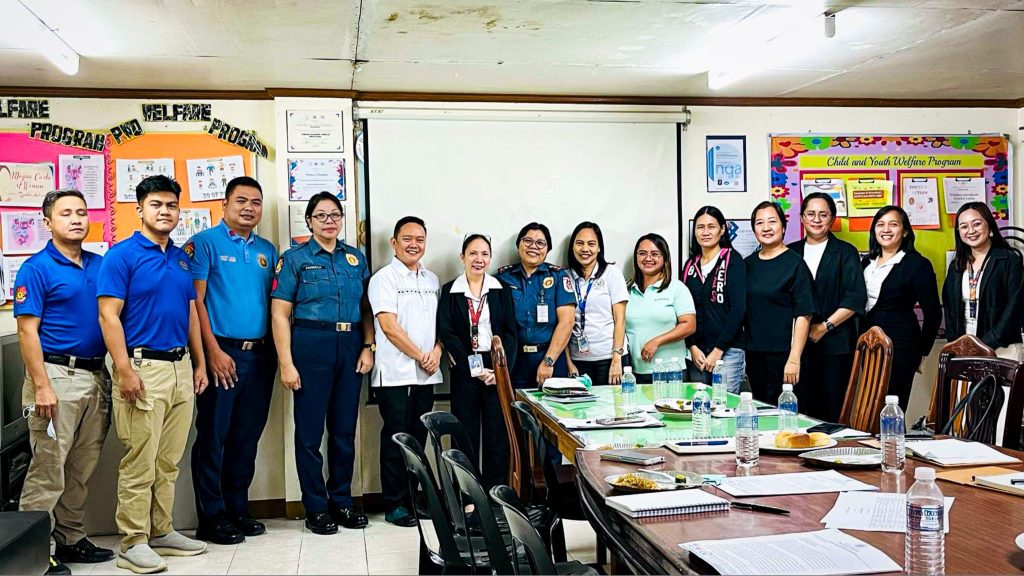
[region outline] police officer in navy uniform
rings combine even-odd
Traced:
[[[278,353],[281,384],[294,392],[295,455],[308,529],[317,534],[336,534],[339,525],[353,529],[365,528],[368,523],[365,515],[353,509],[351,488],[355,451],[355,435],[362,378],[373,366],[374,328],[365,289],[370,274],[363,253],[337,239],[343,224],[343,210],[338,197],[323,191],[310,198],[305,211],[306,222],[313,234],[310,240],[286,252],[277,264],[272,296],[271,312],[274,338]],[[325,485],[322,472],[323,460],[320,450],[326,420],[328,436],[328,479]]]
[[[520,263],[503,267],[498,271],[497,279],[510,288],[513,296],[519,343],[518,356],[510,374],[514,389],[538,387],[549,377],[568,375],[567,361],[563,353],[569,340],[575,319],[576,300],[571,280],[565,271],[544,261],[552,244],[549,229],[543,224],[532,222],[521,229],[516,242]]]

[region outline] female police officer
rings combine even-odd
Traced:
[[[294,392],[295,452],[307,528],[318,534],[336,533],[338,524],[348,528],[364,528],[367,524],[366,516],[354,510],[350,491],[354,460],[354,441],[362,376],[373,367],[374,329],[365,294],[365,283],[370,276],[362,253],[338,240],[343,214],[340,200],[327,192],[321,192],[310,198],[305,211],[306,222],[313,234],[312,239],[286,252],[278,262],[272,297],[272,318],[274,339],[278,349],[281,384]],[[329,438],[328,445],[329,479],[326,486],[322,475],[323,457],[319,451],[326,421]]]

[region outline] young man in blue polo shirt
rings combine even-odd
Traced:
[[[25,407],[33,407],[28,420],[33,455],[21,495],[20,511],[45,511],[50,514],[52,533],[50,567],[47,574],[71,574],[64,562],[99,563],[113,558],[113,551],[96,547],[85,537],[84,512],[88,481],[96,466],[109,427],[110,385],[102,360],[106,352],[97,318],[96,289],[102,258],[81,248],[90,227],[85,197],[77,190],[58,190],[46,194],[42,206],[43,220],[53,237],[46,247],[23,264],[16,278],[14,293],[14,314],[17,319],[20,346],[26,369],[22,400]]]
[[[276,370],[276,356],[268,330],[271,286],[278,251],[271,243],[254,232],[263,215],[263,197],[261,187],[255,179],[243,176],[231,180],[226,187],[223,222],[197,234],[183,248],[191,259],[192,276],[197,295],[196,305],[212,387],[197,398],[197,435],[192,451],[192,476],[199,522],[196,538],[217,544],[230,545],[265,532],[265,526],[248,515],[248,489],[254,476],[258,444],[267,420]]]
[[[113,246],[102,263],[98,292],[100,326],[114,366],[113,409],[117,433],[126,449],[119,465],[117,524],[123,539],[116,566],[138,573],[151,573],[167,569],[162,556],[192,556],[206,551],[204,542],[187,538],[174,530],[171,516],[179,461],[185,449],[193,411],[194,396],[203,392],[208,382],[195,301],[189,257],[169,239],[178,222],[180,186],[172,179],[161,175],[145,178],[136,189],[141,231]]]

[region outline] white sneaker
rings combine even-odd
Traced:
[[[147,574],[161,572],[167,569],[166,561],[162,558],[147,544],[139,544],[131,547],[125,552],[119,552],[116,562],[117,567],[129,570],[138,574]]]
[[[169,533],[159,537],[150,539],[149,544],[153,551],[162,556],[192,556],[202,554],[206,549],[206,543],[201,541],[189,538],[175,531]]]

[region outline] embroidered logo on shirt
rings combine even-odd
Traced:
[[[190,241],[183,246],[183,250],[190,259],[194,259],[195,249],[194,242]]]
[[[261,268],[268,268],[268,260],[267,256],[261,253],[257,255],[257,258],[258,262]]]
[[[179,260],[179,266],[185,271],[189,271],[190,269],[188,263],[184,260]]]
[[[275,267],[275,275],[280,273],[283,267],[283,257],[280,257]]]
[[[355,255],[351,254],[347,254],[346,257],[347,262],[352,266],[357,266],[359,262],[357,257]]]
[[[573,288],[571,279],[567,276],[566,276],[564,277],[563,278],[563,288],[564,288],[566,292],[573,292]]]
[[[15,302],[20,304],[25,302],[27,298],[27,288],[24,286],[20,286],[16,288],[15,298]]]
[[[546,289],[552,287],[554,283],[554,279],[551,276],[547,277],[543,280],[542,287]]]

